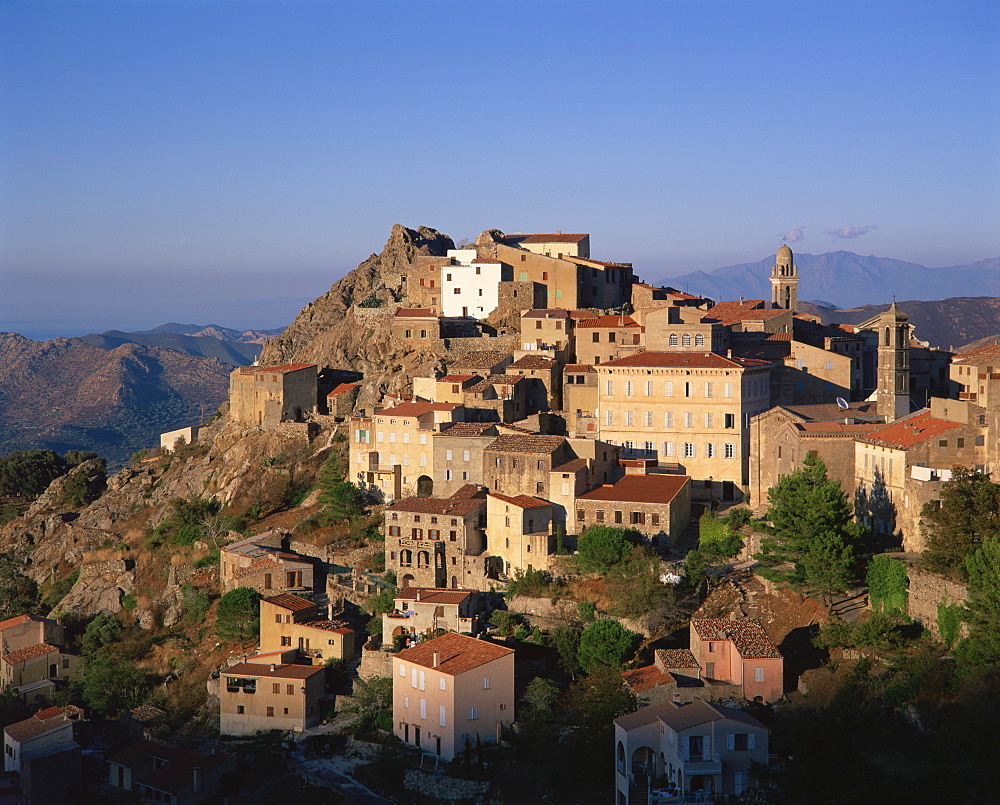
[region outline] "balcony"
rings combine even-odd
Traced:
[[[684,773],[686,776],[695,775],[714,775],[722,773],[722,763],[720,753],[704,753],[698,756],[682,752],[678,755],[683,764]]]

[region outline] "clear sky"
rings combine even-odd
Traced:
[[[631,261],[644,281],[765,258],[789,235],[794,250],[821,254],[838,248],[942,267],[1000,255],[1000,3],[984,2],[714,2],[545,2],[383,2],[110,2],[0,1],[0,328],[38,338],[112,329],[147,329],[169,320],[243,328],[283,326],[306,303],[385,242],[392,223],[432,226],[458,239],[494,226],[508,232],[588,231],[596,258]]]

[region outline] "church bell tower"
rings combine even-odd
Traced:
[[[793,262],[793,254],[791,249],[785,244],[778,250],[770,278],[772,293],[772,308],[792,310],[793,314],[797,308],[797,287],[799,280],[797,272],[797,267]]]

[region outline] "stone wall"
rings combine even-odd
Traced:
[[[909,581],[907,613],[910,617],[919,622],[937,638],[941,639],[937,621],[937,610],[940,603],[951,604],[964,603],[968,598],[967,584],[951,581],[908,564],[907,573]]]
[[[405,787],[437,802],[470,801],[483,802],[490,787],[490,782],[458,779],[415,769],[405,771],[404,780]]]
[[[361,660],[357,670],[358,676],[363,679],[380,676],[392,678],[392,654],[386,650],[362,648]]]

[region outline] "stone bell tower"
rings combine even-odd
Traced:
[[[797,308],[797,287],[799,280],[797,272],[797,267],[793,262],[793,254],[791,249],[785,244],[778,250],[770,278],[772,293],[772,308],[785,309],[795,312]]]
[[[877,412],[887,416],[887,421],[892,421],[910,413],[909,380],[909,357],[910,327],[907,313],[898,310],[894,300],[889,310],[877,317],[875,328],[878,335],[877,364]]]

